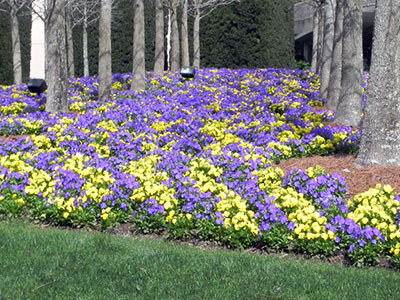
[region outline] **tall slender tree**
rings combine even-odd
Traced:
[[[133,64],[132,79],[131,88],[135,91],[143,90],[145,87],[145,39],[144,16],[144,5],[143,0],[134,0],[134,25],[133,48]]]
[[[327,105],[331,110],[336,110],[339,100],[341,89],[342,63],[342,57],[343,23],[343,8],[344,0],[337,0],[336,7],[334,30],[334,38],[332,54],[331,70],[329,80],[327,99]]]
[[[370,74],[363,120],[362,125],[362,131],[360,147],[358,155],[356,159],[356,163],[362,166],[387,165],[400,165],[400,63],[400,39],[398,38],[400,25],[400,1],[396,0],[378,0],[375,14],[374,37],[373,41]]]
[[[179,38],[177,9],[178,9],[179,0],[169,0],[169,11],[171,31],[170,32],[171,45],[170,54],[170,67],[171,71],[175,71],[179,70],[180,66],[180,49]]]
[[[111,98],[112,80],[112,69],[111,46],[111,28],[112,6],[112,0],[101,0],[101,9],[99,23],[99,83],[98,94],[99,100],[103,101]]]
[[[329,82],[330,74],[331,70],[332,54],[334,34],[334,12],[336,5],[336,0],[327,0],[324,6],[324,28],[323,49],[321,58],[320,81],[320,98],[327,98]]]
[[[10,21],[11,32],[12,46],[13,68],[14,84],[18,85],[22,83],[22,67],[21,50],[21,46],[19,30],[19,23],[18,16],[24,8],[27,8],[32,2],[32,0],[0,0],[0,12],[3,12],[9,15]]]
[[[240,2],[240,0],[191,0],[188,10],[190,14],[194,17],[193,32],[193,66],[196,68],[200,68],[200,24],[201,20],[208,15],[219,6],[224,5],[230,4],[234,2]]]
[[[164,44],[164,22],[163,1],[161,0],[155,0],[155,31],[156,29],[155,38],[155,55],[154,70],[154,74],[158,76],[163,76],[165,55],[164,53],[165,49]]]
[[[342,57],[342,73],[340,93],[339,103],[337,108],[335,120],[339,123],[350,126],[359,126],[361,121],[362,99],[362,81],[363,65],[362,42],[362,14],[363,0],[346,0],[344,4],[343,42]]]
[[[323,40],[322,19],[322,9],[324,0],[315,0],[310,3],[312,6],[314,11],[313,20],[313,39],[312,56],[312,60],[311,69],[315,72],[319,73],[320,66],[319,68]]]
[[[190,65],[189,52],[188,31],[188,0],[182,0],[182,4],[181,23],[181,62],[182,66],[188,66]]]

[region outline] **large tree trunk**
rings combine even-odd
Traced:
[[[181,21],[181,56],[182,66],[188,66],[190,65],[189,58],[189,51],[188,32],[188,28],[187,30],[188,22],[188,0],[183,0],[183,7]]]
[[[68,112],[68,102],[67,93],[68,79],[66,55],[65,28],[65,0],[52,0],[55,1],[54,9],[50,16],[49,16],[45,25],[46,37],[47,58],[46,69],[46,78],[48,87],[47,92],[46,107],[46,111],[51,112]]]
[[[88,29],[87,10],[87,6],[85,1],[84,5],[84,9],[83,26],[82,38],[83,40],[83,54],[84,72],[84,76],[87,77],[90,75],[89,70],[89,63],[88,44]]]
[[[132,79],[131,88],[135,91],[143,90],[145,87],[145,43],[144,20],[144,5],[143,0],[134,0],[134,10],[135,8],[134,17],[134,25],[133,48],[133,64]]]
[[[363,0],[349,0],[344,2],[344,13],[342,63],[342,74],[340,96],[336,114],[336,122],[350,126],[358,126],[360,125],[362,105],[362,78],[363,66],[362,43],[362,14]]]
[[[177,11],[178,1],[180,0],[171,0],[171,54],[171,71],[175,71],[179,70],[180,66],[180,54],[179,39],[179,35],[177,17]]]
[[[22,75],[21,52],[21,48],[19,32],[19,25],[16,8],[12,7],[11,6],[10,16],[11,34],[12,42],[13,64],[13,68],[14,84],[18,85],[22,84]]]
[[[336,0],[328,0],[324,7],[324,31],[323,48],[321,61],[320,97],[322,99],[327,98],[328,88],[330,75],[332,56],[332,51],[334,35],[334,13],[333,13],[335,6]]]
[[[200,69],[200,16],[200,11],[197,7],[194,19],[193,30],[193,67],[198,69],[199,67]]]
[[[164,61],[165,57],[164,50],[164,16],[163,9],[162,0],[155,0],[155,25],[156,29],[155,38],[155,55],[154,74],[158,76],[162,76],[164,72]]]
[[[362,132],[360,148],[356,161],[360,165],[364,166],[383,165],[400,165],[400,72],[400,40],[398,36],[398,31],[400,27],[400,1],[388,0],[378,0],[377,5],[375,19],[375,24],[370,74],[368,85],[367,96],[364,119],[362,123]]]
[[[73,40],[72,22],[72,18],[70,10],[67,5],[66,14],[66,25],[67,45],[67,57],[68,71],[68,75],[70,78],[75,76],[74,52],[73,45],[74,45]]]
[[[334,32],[334,39],[332,55],[331,71],[328,89],[327,106],[332,110],[336,110],[339,100],[341,89],[342,58],[342,51],[343,29],[343,5],[345,0],[337,0],[336,7],[335,19]]]
[[[99,90],[98,92],[99,96],[99,100],[103,101],[111,98],[112,80],[112,72],[111,65],[112,67],[111,50],[111,20],[112,0],[101,0],[101,9],[99,23]]]

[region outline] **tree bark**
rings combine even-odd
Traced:
[[[335,6],[336,0],[328,0],[324,7],[324,29],[323,48],[321,60],[320,89],[320,98],[323,99],[327,98],[328,88],[330,75],[332,56],[332,51],[334,35],[334,13],[333,13]]]
[[[13,66],[13,68],[14,84],[18,85],[22,84],[22,73],[21,52],[21,48],[19,32],[19,25],[17,13],[16,9],[13,7],[11,7],[10,16],[11,35],[12,39]]]
[[[89,64],[88,45],[88,33],[87,28],[88,30],[87,10],[87,5],[85,1],[84,6],[83,26],[82,38],[83,40],[83,54],[84,72],[84,76],[86,77],[90,76],[89,68]]]
[[[360,147],[356,163],[362,166],[387,165],[400,165],[400,72],[400,40],[398,37],[400,25],[400,1],[390,0],[378,0],[375,15],[375,24],[370,73],[365,110],[365,115],[362,124],[362,133]]]
[[[344,17],[343,34],[342,65],[342,76],[339,102],[336,114],[336,122],[350,126],[359,126],[361,121],[362,99],[362,80],[363,66],[362,43],[362,14],[363,0],[349,0],[344,2]]]
[[[170,2],[171,8],[171,71],[175,71],[179,70],[180,66],[180,52],[179,39],[179,35],[177,17],[177,12],[178,0],[171,0],[171,4]]]
[[[104,101],[111,98],[112,80],[112,72],[111,65],[112,67],[111,49],[111,20],[112,0],[101,0],[101,9],[99,23],[99,91],[98,89],[99,100]]]
[[[134,25],[133,48],[133,65],[132,78],[131,89],[135,91],[143,90],[145,87],[145,43],[144,20],[144,5],[143,0],[134,0],[134,10],[135,8],[134,17]]]
[[[155,38],[155,55],[154,74],[158,76],[162,76],[164,72],[164,62],[165,58],[164,49],[164,16],[163,9],[162,0],[155,0],[155,25],[156,29]]]
[[[67,95],[68,79],[66,55],[65,28],[65,0],[51,0],[56,2],[54,4],[54,9],[48,17],[45,25],[47,54],[46,73],[46,78],[48,87],[47,92],[46,107],[46,111],[55,113],[56,112],[68,112],[68,100]]]
[[[320,52],[320,46],[321,48],[320,42],[321,42],[319,38],[319,30],[321,19],[321,13],[320,6],[316,4],[314,7],[313,26],[313,40],[312,57],[312,61],[311,68],[313,72],[317,72],[318,59],[318,55]]]
[[[188,66],[190,65],[189,58],[189,51],[188,32],[188,28],[187,30],[188,22],[188,0],[183,0],[183,5],[181,21],[181,58],[182,66]]]
[[[328,108],[332,110],[336,110],[339,100],[341,89],[342,58],[342,51],[343,29],[343,5],[345,0],[337,0],[336,7],[335,19],[334,32],[334,40],[332,53],[331,72],[329,81],[328,90],[327,104]]]
[[[193,67],[198,69],[199,67],[200,69],[200,18],[201,20],[200,12],[199,8],[196,8],[196,11],[194,19],[193,30]]]
[[[71,78],[75,76],[74,52],[73,34],[72,27],[72,18],[70,10],[67,5],[66,12],[66,25],[67,45],[67,54],[68,72],[68,76]]]

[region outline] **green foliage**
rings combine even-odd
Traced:
[[[233,5],[224,6],[216,10],[202,21],[200,28],[201,32],[201,66],[210,67],[248,68],[261,67],[293,67],[294,58],[293,5],[292,1],[272,0],[267,1],[259,0],[252,1],[242,1]]]

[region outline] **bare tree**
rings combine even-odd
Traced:
[[[112,0],[101,0],[101,9],[99,23],[99,86],[98,92],[99,100],[104,101],[111,98],[112,80],[112,72],[111,65],[112,67],[111,46],[111,28],[112,6]]]
[[[342,62],[342,57],[343,23],[343,10],[344,0],[337,0],[336,7],[334,30],[334,38],[332,54],[331,70],[329,80],[328,90],[327,97],[327,105],[331,110],[336,110],[339,100],[341,89]]]
[[[67,84],[68,80],[66,54],[65,48],[66,44],[65,39],[65,8],[66,0],[47,0],[44,13],[46,41],[46,61],[46,79],[48,87],[46,105],[46,111],[51,112],[64,112],[68,111]]]
[[[68,5],[70,9],[72,25],[72,29],[79,25],[82,25],[82,42],[83,46],[82,53],[83,57],[84,75],[86,77],[90,75],[89,70],[89,63],[88,40],[88,26],[93,23],[97,21],[100,15],[99,4],[100,6],[100,0],[69,0]]]
[[[190,65],[189,56],[189,52],[188,31],[188,0],[182,0],[182,4],[181,25],[181,62],[182,66],[188,66]]]
[[[14,84],[18,85],[22,83],[22,78],[21,47],[19,31],[19,25],[18,16],[24,8],[30,6],[32,0],[0,0],[0,12],[5,12],[8,16],[9,14],[11,31],[12,45],[13,67]]]
[[[165,49],[164,44],[164,21],[163,4],[163,0],[155,0],[155,25],[156,29],[155,36],[155,57],[154,70],[154,74],[158,76],[162,76],[164,69],[164,61],[165,57],[164,52]]]
[[[143,0],[134,0],[134,25],[133,48],[133,65],[132,78],[131,89],[135,91],[143,90],[145,87],[145,39],[144,16],[144,5]]]
[[[240,0],[192,0],[189,6],[189,13],[194,17],[193,38],[193,65],[196,69],[200,67],[200,21],[218,7],[218,6],[230,4],[234,2],[240,2]]]
[[[168,34],[169,44],[168,42],[169,48],[169,66],[170,70],[175,71],[180,68],[180,55],[179,34],[178,27],[177,12],[179,0],[168,0],[167,2],[169,17],[169,22],[168,26],[169,30]]]
[[[320,98],[327,98],[328,89],[331,67],[332,50],[333,46],[334,32],[334,12],[336,5],[336,0],[327,0],[324,6],[324,28],[323,49],[321,58],[320,81]]]
[[[378,0],[375,14],[375,24],[370,73],[364,116],[362,124],[362,133],[360,147],[358,155],[356,159],[356,163],[362,166],[385,165],[400,165],[400,94],[400,58],[399,54],[400,44],[400,39],[398,38],[400,25],[400,1],[388,0]]]
[[[322,8],[325,0],[315,0],[309,3],[313,6],[314,11],[313,22],[313,38],[312,59],[312,63],[311,67],[313,71],[319,73],[320,67],[320,60],[323,42],[323,31],[322,27],[323,23],[322,16]]]
[[[362,14],[363,0],[348,0],[344,2],[343,46],[342,53],[342,73],[339,102],[336,114],[336,121],[345,125],[352,126],[359,126],[361,120],[362,88],[363,58],[362,49]]]

